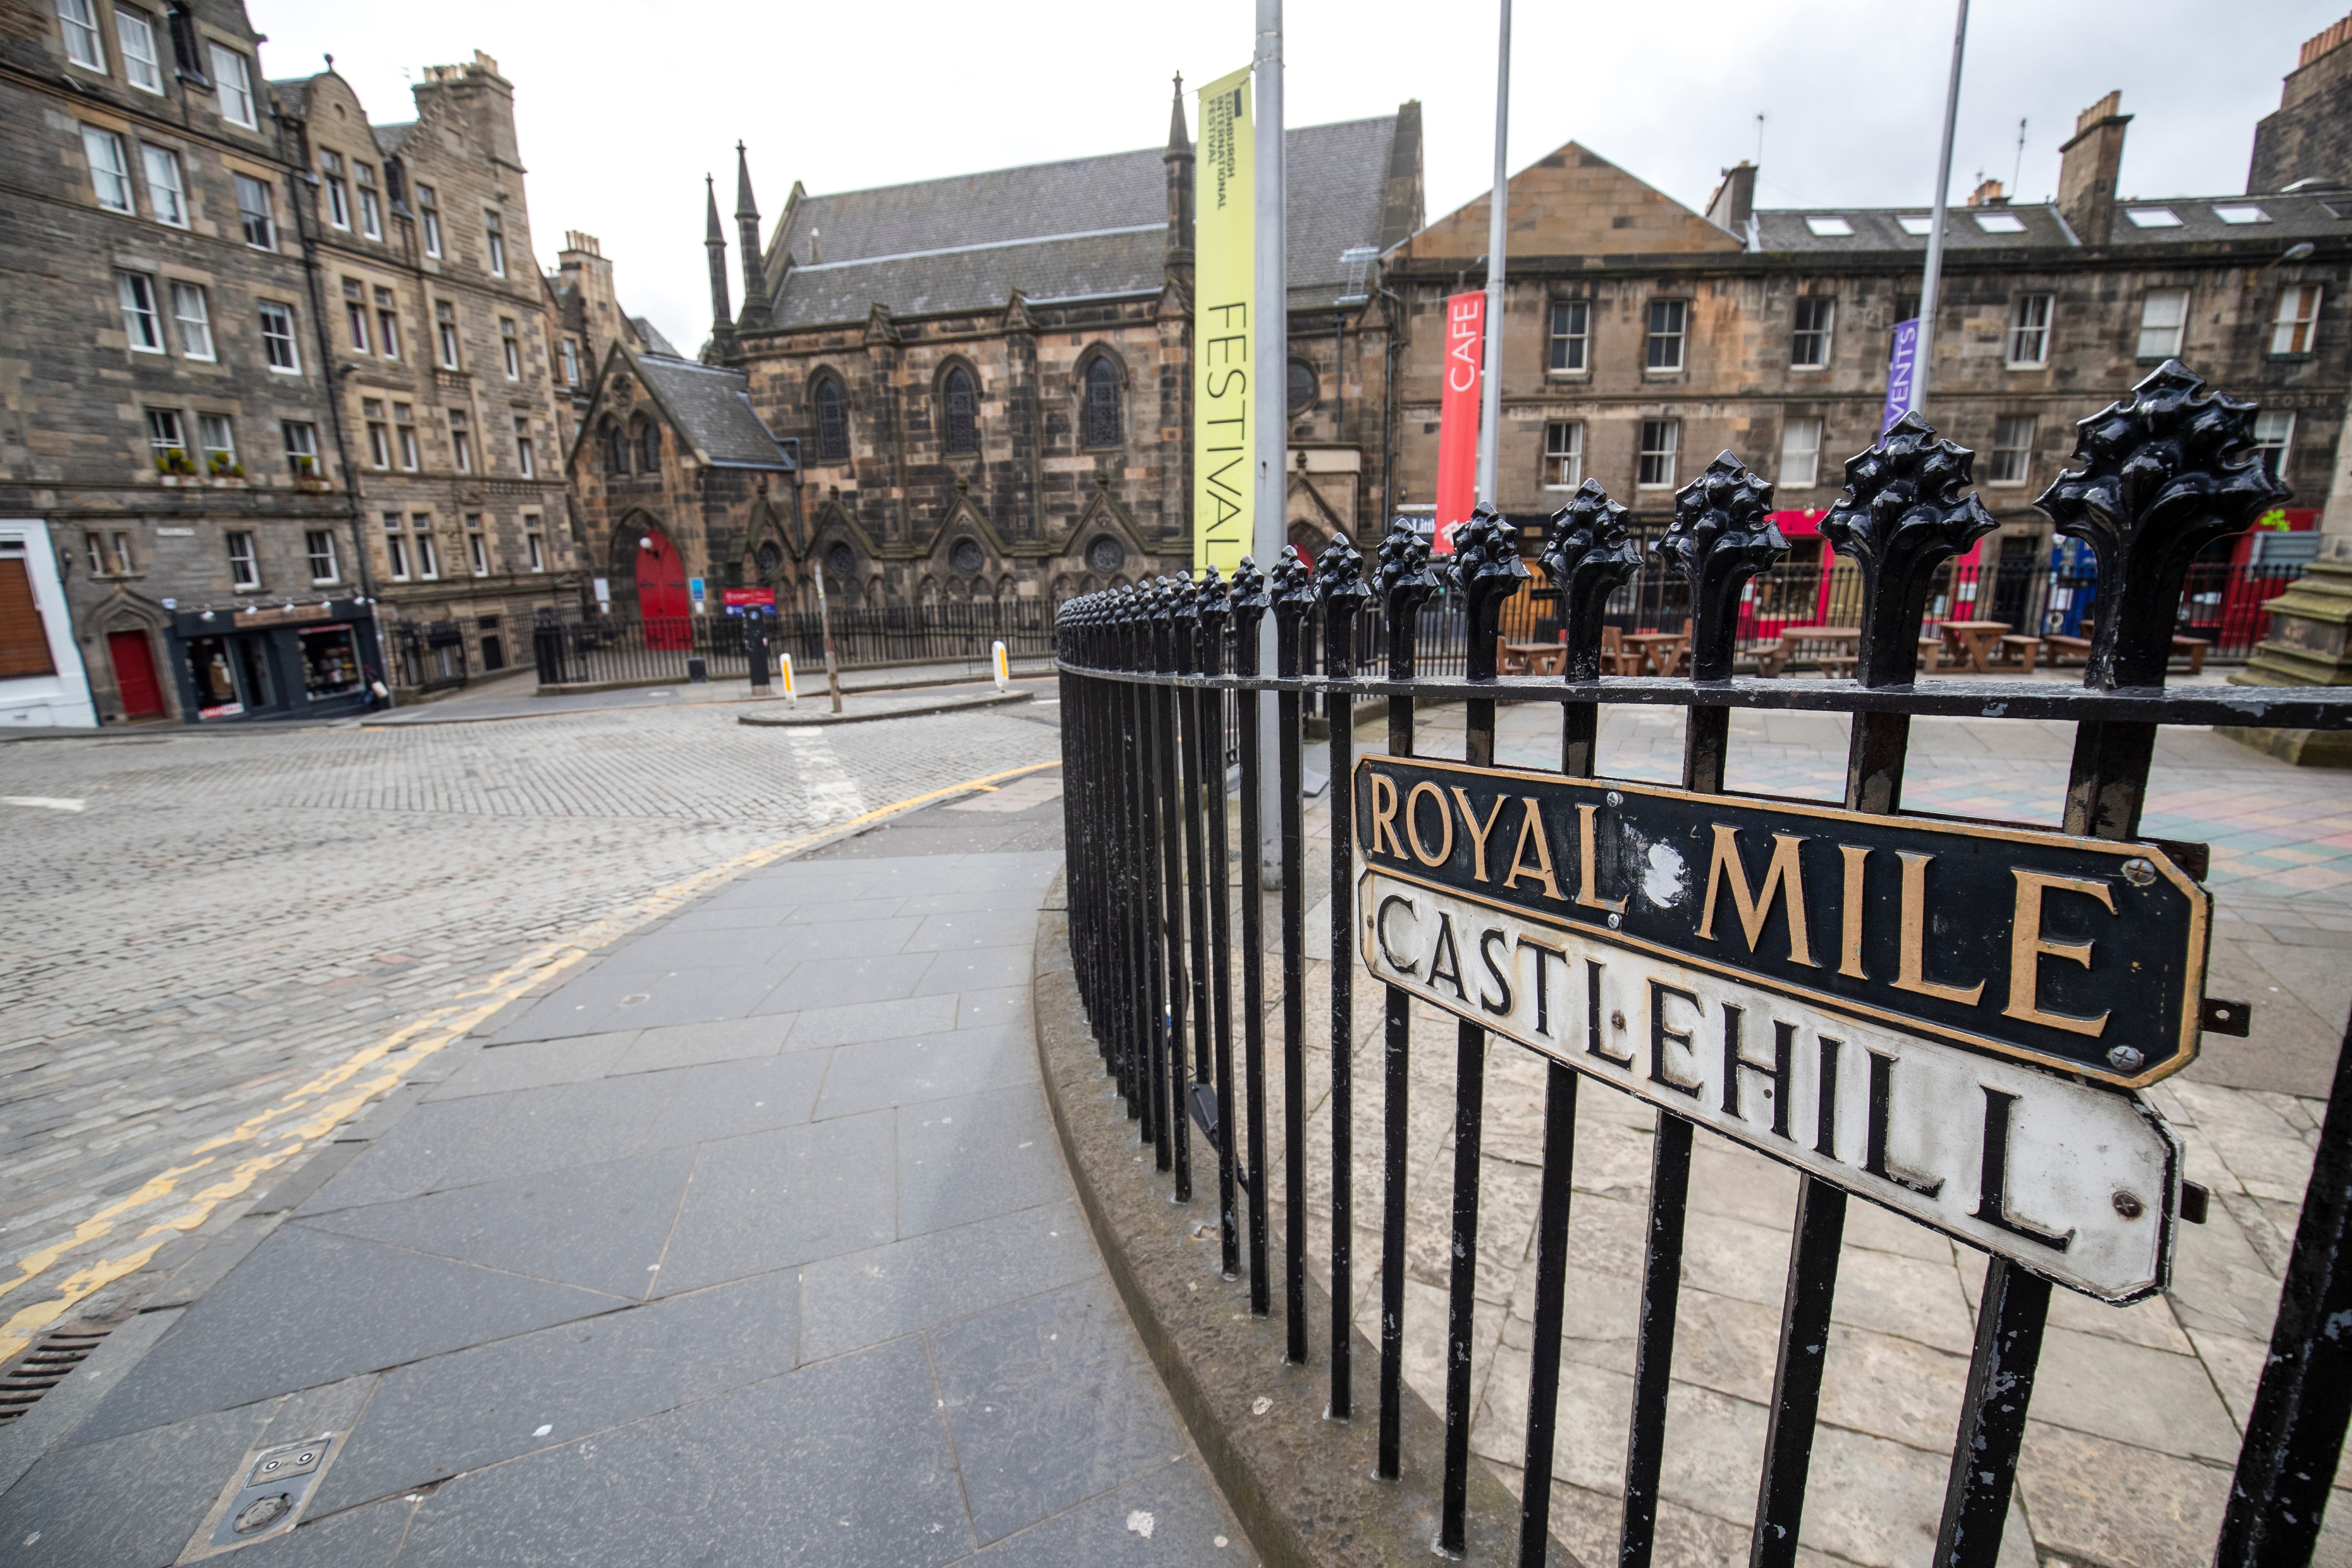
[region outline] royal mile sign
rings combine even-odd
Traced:
[[[1373,755],[1360,763],[1354,798],[1362,961],[1382,981],[1814,1174],[2108,1301],[2139,1299],[2165,1284],[2180,1186],[2178,1141],[2133,1089],[2178,1070],[2196,1053],[2210,909],[2204,891],[2155,846],[1609,782]]]

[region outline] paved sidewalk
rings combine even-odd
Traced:
[[[786,706],[779,675],[766,692],[755,693],[747,679],[691,683],[682,680],[604,690],[538,696],[535,676],[526,670],[478,683],[457,695],[367,716],[358,721],[372,728],[446,724],[572,713],[750,703]],[[843,672],[840,678],[844,695],[865,694],[867,701],[912,701],[924,693],[939,694],[941,689],[993,687],[984,661],[957,660],[928,665],[887,667]],[[795,668],[801,707],[828,702],[828,689],[823,667]],[[1013,660],[1013,679],[1052,684],[1051,660]],[[884,697],[903,692],[912,694],[903,698]]]
[[[1027,984],[1036,908],[1059,860],[1059,786],[1050,774],[912,816],[817,855],[746,874],[436,1061],[213,1243],[212,1285],[163,1295],[0,1440],[0,1561],[159,1568],[202,1541],[262,1449],[334,1435],[299,1522],[235,1552],[237,1568],[502,1563],[1240,1564],[1248,1552],[1137,1343],[1076,1208],[1041,1095]]]

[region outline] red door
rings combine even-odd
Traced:
[[[165,710],[147,636],[141,631],[121,631],[109,634],[108,647],[125,720],[163,716]]]
[[[646,526],[641,529],[635,565],[638,608],[647,648],[686,650],[692,645],[691,605],[683,563],[675,547],[659,530]]]

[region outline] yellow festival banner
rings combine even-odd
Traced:
[[[1245,68],[1200,89],[1195,213],[1193,494],[1194,566],[1211,564],[1230,574],[1250,548],[1253,530],[1255,403],[1251,371],[1255,300],[1253,138],[1250,70]]]

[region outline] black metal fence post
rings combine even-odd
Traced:
[[[1339,1421],[1351,1418],[1353,1196],[1352,1184],[1354,920],[1352,831],[1353,705],[1343,683],[1354,678],[1356,621],[1371,595],[1363,583],[1361,555],[1339,533],[1318,559],[1314,583],[1323,621],[1327,691],[1329,848],[1330,1029],[1332,1105],[1331,1293],[1333,1308],[1329,1416]]]
[[[1466,1020],[1458,1023],[1445,1405],[1445,1459],[1438,1547],[1457,1555],[1465,1546],[1475,1289],[1486,1029]],[[1453,580],[1465,599],[1467,674],[1472,683],[1487,684],[1496,680],[1496,620],[1502,605],[1531,576],[1518,556],[1517,529],[1483,503],[1454,532]],[[1474,766],[1494,765],[1496,708],[1492,698],[1472,697],[1465,701],[1465,758]]]
[[[1260,1318],[1270,1314],[1265,1102],[1265,951],[1261,786],[1264,763],[1255,693],[1245,689],[1236,692],[1239,755],[1244,1039],[1247,1134],[1250,1310]],[[1265,576],[1246,555],[1236,569],[1233,592],[1235,674],[1245,681],[1260,675],[1260,629],[1269,604]]]
[[[1230,910],[1227,789],[1224,742],[1228,695],[1222,689],[1205,688],[1195,695],[1196,763],[1205,782],[1203,864],[1208,874],[1209,942],[1200,963],[1211,976],[1213,1010],[1213,1058],[1211,1063],[1216,1104],[1218,1187],[1222,1271],[1230,1279],[1239,1273],[1239,1234],[1236,1209],[1236,1100],[1233,1079]],[[1227,626],[1232,611],[1230,590],[1213,564],[1205,569],[1199,590],[1199,669],[1212,679],[1222,674]]]
[[[1383,1196],[1379,1418],[1376,1473],[1386,1479],[1400,1478],[1409,1090],[1410,994],[1398,987],[1387,986],[1384,997]],[[1410,681],[1414,678],[1418,608],[1443,587],[1429,567],[1430,544],[1409,519],[1395,519],[1379,549],[1379,583],[1387,618],[1387,673],[1391,681]],[[1414,703],[1409,696],[1391,696],[1387,700],[1390,754],[1411,757],[1414,749]]]
[[[1186,1109],[1189,1078],[1187,1036],[1188,993],[1183,931],[1185,909],[1176,692],[1171,686],[1157,683],[1150,689],[1152,697],[1153,788],[1160,815],[1159,844],[1163,898],[1166,977],[1165,1051],[1160,1078],[1154,1090],[1156,1113],[1164,1118],[1163,1168],[1174,1171],[1176,1201],[1191,1200],[1189,1119]],[[1177,672],[1174,641],[1178,602],[1189,598],[1189,583],[1164,577],[1156,580],[1151,606],[1152,670],[1164,675]]]
[[[1167,691],[1178,757],[1176,776],[1181,818],[1181,844],[1185,869],[1183,883],[1189,924],[1187,948],[1191,985],[1192,1055],[1189,1060],[1180,1047],[1172,1092],[1180,1134],[1176,1200],[1188,1203],[1193,1194],[1188,1147],[1193,1085],[1211,1070],[1209,1034],[1213,1025],[1208,955],[1207,879],[1203,863],[1202,786],[1201,770],[1199,693],[1179,686]],[[1174,584],[1171,619],[1172,670],[1181,676],[1199,673],[1199,590],[1188,574],[1179,574]]]
[[[1283,952],[1283,1015],[1285,1153],[1285,1259],[1288,1359],[1303,1365],[1308,1358],[1306,1310],[1305,1121],[1303,974],[1304,872],[1300,695],[1294,686],[1277,694],[1278,827],[1282,857],[1280,899]],[[1301,625],[1313,601],[1307,568],[1292,551],[1284,550],[1269,572],[1273,613],[1276,621],[1277,678],[1295,680],[1301,675]]]

